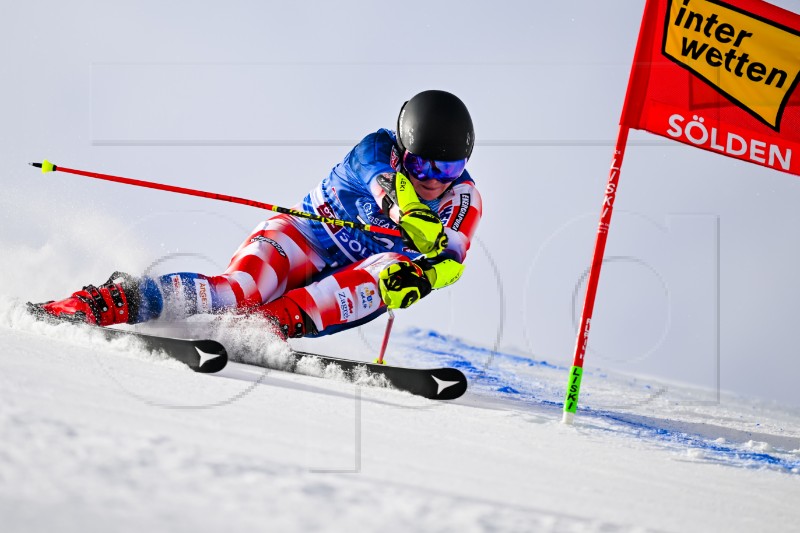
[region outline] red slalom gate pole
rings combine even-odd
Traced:
[[[41,169],[43,173],[58,171],[98,179],[136,186],[172,192],[187,195],[201,197],[255,207],[276,212],[313,220],[328,224],[358,229],[364,231],[398,237],[402,236],[399,230],[373,225],[326,217],[302,211],[281,207],[266,203],[238,197],[146,181],[80,170],[72,169],[56,165],[44,159],[42,163],[30,163],[30,165]]]
[[[569,376],[569,380],[564,403],[562,422],[566,424],[572,424],[577,408],[582,378],[584,359],[588,343],[588,338],[599,278],[613,210],[613,206],[618,188],[618,183],[629,130],[629,126],[621,126],[618,135],[600,216],[597,236],[592,260],[589,273],[584,304],[577,336],[573,362]]]

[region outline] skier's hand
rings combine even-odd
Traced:
[[[436,257],[447,248],[447,240],[441,220],[429,207],[420,201],[412,183],[403,173],[398,171],[392,176],[387,174],[379,176],[377,182],[386,193],[382,201],[382,209],[385,215],[399,224],[401,235],[406,246],[423,254],[428,258]]]
[[[402,213],[399,220],[400,230],[405,244],[430,258],[437,256],[447,247],[447,237],[444,232],[443,224],[436,214],[431,211],[429,207],[419,202],[413,202],[401,209]]]
[[[409,261],[404,261],[387,266],[379,275],[379,286],[382,300],[388,308],[392,309],[408,307],[431,292],[431,282],[420,267]]]

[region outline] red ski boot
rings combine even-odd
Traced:
[[[298,338],[308,335],[316,335],[318,331],[311,317],[293,300],[285,295],[277,299],[253,309],[250,313],[257,313],[262,315],[274,325],[276,332],[284,340],[291,338]]]
[[[122,323],[135,323],[137,319],[140,295],[137,280],[128,274],[115,272],[108,281],[99,287],[91,285],[86,286],[69,297],[59,301],[52,301],[36,304],[28,302],[27,306],[30,312],[38,317],[59,319],[102,326],[106,326]]]

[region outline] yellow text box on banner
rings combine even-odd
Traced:
[[[783,108],[796,85],[800,71],[800,33],[721,2],[706,0],[670,0],[666,14],[663,53],[707,81],[732,101],[778,131]]]

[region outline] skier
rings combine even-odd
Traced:
[[[295,208],[324,216],[399,229],[403,238],[395,238],[282,214],[263,221],[235,252],[225,273],[214,276],[185,272],[137,278],[117,271],[100,287],[89,285],[62,300],[28,305],[35,314],[106,326],[122,323],[138,323],[161,317],[178,318],[200,313],[238,312],[257,313],[268,319],[283,339],[326,335],[366,323],[389,309],[406,308],[432,291],[457,282],[463,271],[463,262],[482,212],[481,198],[465,166],[474,147],[474,129],[468,109],[458,97],[445,91],[429,90],[415,95],[401,107],[397,122],[397,133],[383,128],[362,139],[315,189]]]

